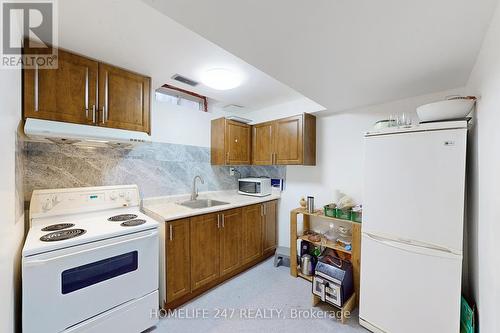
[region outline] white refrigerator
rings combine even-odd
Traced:
[[[373,332],[410,333],[459,333],[465,184],[467,121],[455,121],[416,125],[410,128],[388,129],[365,133],[365,181],[363,211],[361,265],[360,307],[359,314],[360,324]]]

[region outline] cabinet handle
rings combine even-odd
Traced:
[[[220,214],[217,214],[217,228],[220,229]]]
[[[261,206],[261,216],[264,216],[264,205],[263,204],[259,205]]]
[[[265,202],[263,205],[264,211],[264,215],[267,215],[267,208]]]
[[[95,103],[92,107],[92,121],[94,125],[96,122],[96,106]]]
[[[35,62],[34,82],[34,111],[37,112],[39,111],[39,71],[37,63]]]
[[[169,226],[169,238],[171,242],[173,239],[173,231],[171,223]]]
[[[222,228],[224,228],[224,224],[225,218],[224,214],[220,214],[222,215]]]
[[[88,119],[89,107],[89,69],[90,68],[86,67],[85,80],[85,107],[86,119]]]

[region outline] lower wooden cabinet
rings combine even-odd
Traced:
[[[263,215],[263,252],[265,253],[274,252],[276,248],[277,244],[277,201],[271,201],[262,204],[264,210]]]
[[[227,274],[239,268],[241,264],[241,247],[242,221],[242,209],[235,209],[226,211],[219,214],[220,226],[220,274],[223,275]]]
[[[268,202],[220,212],[201,215],[185,219],[167,222],[165,231],[166,267],[166,301],[165,308],[174,308],[223,281],[272,255],[276,247],[277,235],[277,200]]]
[[[263,239],[262,234],[263,204],[254,205],[243,207],[242,211],[242,232],[243,236],[242,241],[242,259],[243,263],[250,262],[262,256],[263,251],[262,240]]]
[[[220,273],[220,251],[219,247],[220,241],[220,235],[218,223],[218,213],[210,214],[193,217],[190,222],[191,262],[191,289],[193,290],[203,286],[217,279]]]
[[[166,294],[167,302],[169,302],[190,293],[191,289],[190,276],[191,269],[190,264],[190,226],[189,219],[167,222],[165,238],[166,242],[165,246],[166,252]]]

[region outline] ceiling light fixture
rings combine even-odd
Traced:
[[[242,77],[237,73],[229,69],[223,68],[214,68],[208,70],[203,73],[201,77],[201,81],[207,86],[214,89],[219,90],[227,90],[232,89],[239,86],[242,82]]]

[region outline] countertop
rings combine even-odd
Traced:
[[[199,192],[198,199],[209,199],[227,202],[229,204],[199,209],[194,209],[179,205],[178,203],[190,200],[190,194],[149,198],[143,200],[142,208],[145,213],[159,221],[170,221],[188,217],[231,209],[260,203],[278,199],[280,198],[280,190],[273,190],[272,194],[264,197],[257,197],[238,194],[235,189],[230,191]]]

